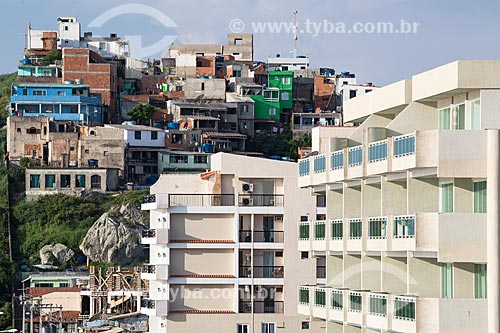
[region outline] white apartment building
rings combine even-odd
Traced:
[[[347,101],[344,106],[345,122],[361,123],[357,128],[313,128],[313,148],[318,154],[299,161],[299,187],[310,189],[313,194],[326,197],[326,219],[300,222],[299,227],[299,250],[327,264],[325,283],[299,286],[298,313],[324,320],[327,332],[499,332],[499,241],[500,61],[457,61],[422,73]]]
[[[150,316],[149,332],[224,332],[247,333],[323,332],[325,327],[323,322],[297,313],[297,291],[300,284],[313,284],[317,280],[312,276],[316,266],[313,260],[301,257],[297,245],[297,224],[300,219],[307,220],[307,215],[316,215],[315,202],[308,189],[298,189],[296,170],[296,165],[292,163],[244,156],[219,153],[211,156],[211,171],[201,174],[164,174],[151,189],[151,195],[144,198],[142,209],[150,211],[150,229],[143,234],[142,243],[150,245],[150,259],[143,269],[142,277],[150,280],[149,299],[143,302],[141,312]]]

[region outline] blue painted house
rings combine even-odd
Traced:
[[[91,96],[89,90],[89,86],[82,84],[73,84],[70,80],[70,83],[60,84],[22,83],[13,86],[10,101],[13,115],[24,116],[43,116],[52,117],[56,120],[79,121],[87,124],[89,120],[94,124],[101,124],[103,120],[103,109],[101,96]]]

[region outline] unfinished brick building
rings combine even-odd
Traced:
[[[63,81],[69,81],[81,80],[86,84],[90,86],[90,92],[93,94],[100,94],[102,98],[102,102],[105,107],[104,122],[116,121],[118,116],[118,86],[117,67],[116,63],[108,62],[102,58],[99,54],[89,49],[71,48],[63,48]]]

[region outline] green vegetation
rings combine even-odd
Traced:
[[[298,158],[298,147],[306,147],[311,146],[311,135],[305,135],[299,139],[293,139],[292,133],[282,134],[262,132],[260,133],[256,133],[254,137],[247,140],[247,150],[250,151],[262,152],[265,156],[274,156],[287,157],[297,161]]]
[[[6,126],[6,120],[9,114],[8,108],[10,104],[11,86],[17,79],[17,73],[8,74],[0,75],[0,127]]]
[[[153,105],[149,104],[139,104],[131,109],[128,113],[129,116],[135,121],[139,124],[152,126],[151,125],[152,119],[154,115],[155,111],[155,109]]]
[[[43,66],[47,66],[51,64],[54,64],[56,60],[62,60],[62,51],[57,49],[55,49],[51,51],[40,61],[40,64]]]

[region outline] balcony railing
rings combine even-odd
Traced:
[[[317,240],[324,240],[326,236],[326,221],[315,221],[314,224],[314,239]]]
[[[344,303],[343,299],[343,295],[344,295],[342,290],[332,290],[331,295],[331,308],[337,310],[342,310],[344,306],[343,303]]]
[[[324,289],[317,288],[314,293],[314,306],[319,307],[326,307],[326,295],[327,291]]]
[[[393,237],[396,238],[411,238],[415,237],[415,216],[395,216],[394,219],[394,230]]]
[[[370,143],[369,148],[369,161],[370,163],[387,159],[387,140],[382,140],[384,141],[381,141]]]
[[[382,239],[386,238],[386,234],[387,218],[383,217],[371,217],[368,222],[369,222],[368,238],[371,239]]]
[[[370,294],[368,300],[368,314],[371,315],[387,317],[387,296],[385,295],[374,294]]]
[[[363,147],[361,146],[357,146],[355,147],[349,148],[348,153],[348,162],[350,167],[360,165],[363,161]]]
[[[319,279],[325,279],[326,277],[326,266],[316,266],[316,278]]]
[[[243,230],[239,232],[239,241],[246,243],[256,242],[261,243],[284,243],[284,231],[254,231],[252,240],[252,232],[249,230]]]
[[[344,153],[342,149],[341,151],[337,151],[332,153],[331,158],[331,169],[333,170],[342,169],[344,165]]]
[[[349,295],[349,308],[348,310],[352,312],[360,312],[362,311],[362,307],[363,299],[362,294],[359,292],[350,292]]]
[[[394,301],[394,318],[402,320],[414,321],[416,317],[416,305],[415,307],[416,299],[413,297],[407,297],[395,296]]]
[[[310,300],[309,299],[309,291],[310,293],[309,287],[300,286],[299,289],[299,304],[304,305],[308,305]]]
[[[156,195],[154,194],[150,194],[152,195],[147,195],[143,196],[142,204],[143,202],[143,204],[154,203],[156,202]]]
[[[284,267],[282,266],[239,266],[239,278],[252,278],[252,270],[253,272],[253,278],[284,278]]]
[[[349,222],[349,238],[352,239],[361,239],[362,235],[362,219],[357,218],[355,219],[350,219]]]
[[[309,240],[310,238],[310,223],[308,222],[300,222],[299,225],[299,240]]]
[[[316,173],[325,172],[326,170],[326,155],[322,155],[314,157],[314,172]]]
[[[245,194],[239,196],[238,202],[239,206],[246,207],[244,206],[253,207],[282,207],[284,204],[284,195],[280,194]]]
[[[336,220],[332,220],[331,223],[331,239],[334,240],[341,240],[343,237],[343,221],[342,219],[338,219]]]
[[[310,160],[308,159],[303,159],[299,161],[299,176],[304,176],[309,174],[310,172]]]
[[[234,206],[234,194],[169,194],[169,206],[197,206],[201,207],[212,206]]]
[[[284,313],[284,301],[253,301],[253,313]],[[239,313],[252,313],[252,301],[239,301]]]
[[[394,157],[399,157],[408,155],[416,153],[415,152],[415,135],[414,133],[412,134],[404,135],[396,137],[394,137]]]

